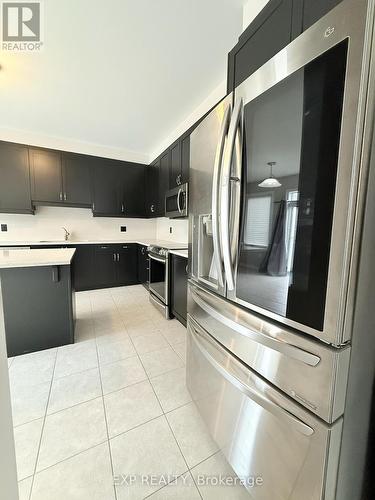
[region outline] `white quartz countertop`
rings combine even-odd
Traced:
[[[0,246],[23,246],[44,245],[42,246],[65,245],[102,244],[119,244],[134,243],[141,244],[146,246],[153,245],[161,246],[170,249],[187,249],[188,245],[187,243],[174,242],[149,238],[145,237],[146,238],[128,239],[101,239],[71,239],[67,241],[63,240],[51,240],[17,241],[0,241]]]
[[[170,252],[169,253],[186,258],[187,260],[189,256],[188,254],[188,250],[170,250]]]
[[[26,267],[45,266],[66,265],[70,265],[73,256],[75,252],[75,248],[62,248],[60,249],[20,249],[8,250],[0,249],[0,268],[17,268]]]

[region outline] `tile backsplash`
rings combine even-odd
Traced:
[[[7,224],[7,232],[0,232],[0,242],[13,242],[49,240],[64,240],[64,234],[63,225],[71,234],[71,238],[78,240],[122,240],[128,240],[141,238],[160,239],[184,243],[188,241],[188,220],[170,220],[166,218],[152,219],[133,219],[93,217],[90,209],[83,209],[63,207],[38,207],[35,215],[0,214],[0,224]],[[120,232],[121,226],[126,226],[126,232]],[[170,227],[172,227],[172,233],[170,233]]]

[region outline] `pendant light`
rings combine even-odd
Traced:
[[[270,168],[270,176],[257,185],[260,187],[265,188],[276,188],[281,186],[282,185],[273,175],[273,166],[276,165],[276,162],[268,162],[267,164]]]

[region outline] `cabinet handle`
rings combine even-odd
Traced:
[[[92,206],[92,210],[95,211],[95,203],[93,203]]]
[[[152,213],[155,212],[155,207],[153,203],[151,206],[151,211]]]
[[[124,213],[125,211],[125,207],[123,203],[122,202],[121,208],[121,212]]]
[[[120,260],[120,255],[121,254],[117,253],[117,262],[121,261]]]
[[[59,267],[57,266],[52,266],[52,281],[55,283],[59,282]]]
[[[116,255],[114,252],[113,257],[113,261],[116,262]]]
[[[67,195],[65,191],[64,196],[64,201],[67,201]]]
[[[60,201],[64,200],[63,199],[63,194],[64,193],[60,192],[59,197]]]

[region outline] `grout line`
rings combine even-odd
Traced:
[[[30,488],[29,496],[29,500],[31,500],[35,476],[40,453],[41,445],[43,437],[45,424],[47,416],[47,412],[51,394],[52,389],[52,385],[55,371],[57,360],[58,349],[56,349],[53,369],[52,376],[50,384],[49,392],[47,400],[44,414],[43,421],[38,448],[35,462],[34,471],[32,476],[32,480]]]
[[[139,355],[140,361],[146,373],[149,383],[151,386],[157,400],[163,412],[163,415],[166,422],[171,432],[177,446],[184,461],[187,468],[187,469],[183,474],[188,471],[190,471],[189,466],[183,453],[175,435],[165,413],[158,396],[156,392],[149,376],[143,364],[141,357]],[[202,500],[203,500],[203,498],[199,490],[196,485],[195,481],[192,475],[191,476],[196,487],[199,495]],[[117,304],[115,304],[117,309]],[[144,424],[139,424],[142,425]]]
[[[98,345],[95,337],[95,342],[98,365],[100,384],[101,388],[103,409],[105,422],[107,437],[107,443],[110,460],[111,469],[112,473],[112,484],[114,495],[115,500],[117,499],[117,492],[116,487],[114,481],[114,473],[113,460],[111,448],[109,438],[109,433],[107,417],[106,409],[104,400],[104,396],[101,371],[99,359]],[[91,311],[93,315],[93,305],[90,296]],[[96,331],[95,322],[93,322],[94,333],[96,337]]]

